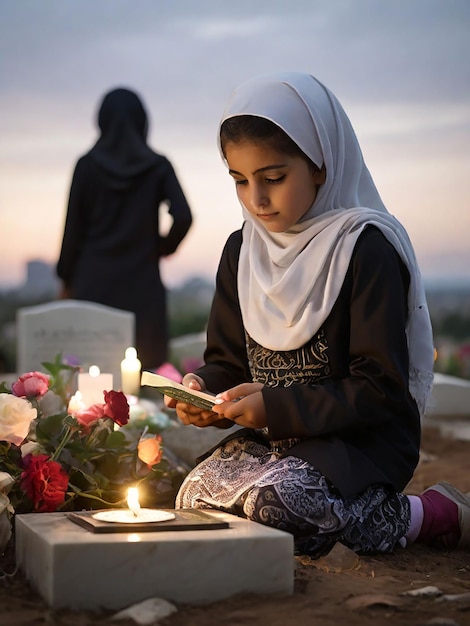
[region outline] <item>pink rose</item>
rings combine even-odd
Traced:
[[[141,438],[138,444],[138,458],[149,467],[151,467],[159,463],[162,457],[163,451],[161,446],[162,440],[161,436],[157,434],[153,437]]]
[[[162,375],[176,382],[181,383],[183,377],[179,371],[169,362],[163,364],[154,371],[158,374]]]
[[[104,409],[104,405],[100,404],[94,404],[87,408],[74,412],[73,415],[75,418],[84,429],[84,430],[88,430],[90,426],[101,418],[105,417]]]
[[[32,397],[39,398],[45,395],[49,389],[50,377],[47,375],[37,371],[33,371],[22,375],[18,379],[12,386],[12,392],[15,396],[31,398]]]
[[[105,416],[110,418],[121,427],[128,423],[129,419],[129,406],[125,393],[112,390],[110,391],[104,391],[104,397],[105,401],[104,408],[104,412]]]

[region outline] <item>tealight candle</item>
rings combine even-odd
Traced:
[[[137,350],[133,347],[128,347],[125,352],[125,357],[121,362],[121,387],[124,394],[129,395],[138,395],[140,387],[141,362],[137,357]]]
[[[93,364],[89,369],[89,373],[78,373],[78,389],[81,394],[83,403],[87,406],[91,406],[93,404],[100,404],[104,403],[104,396],[103,392],[112,390],[113,386],[113,375],[110,373],[101,373],[99,367]]]
[[[91,516],[99,521],[129,524],[138,524],[160,522],[175,519],[175,514],[169,511],[154,509],[141,508],[139,500],[138,487],[129,487],[127,498],[128,509],[109,510],[97,512]]]

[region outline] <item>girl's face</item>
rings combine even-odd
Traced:
[[[316,197],[318,188],[325,180],[325,170],[315,172],[306,160],[300,157],[280,152],[266,144],[246,140],[237,143],[229,142],[225,145],[224,153],[229,167],[229,172],[234,179],[239,199],[253,217],[259,221],[268,231],[278,233],[287,231],[310,209]]]

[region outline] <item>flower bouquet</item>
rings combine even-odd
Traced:
[[[168,461],[163,452],[160,434],[147,424],[129,421],[130,410],[126,396],[121,391],[103,390],[103,403],[87,406],[82,402],[79,391],[72,396],[73,382],[79,368],[63,363],[59,354],[54,362],[42,364],[46,372],[29,372],[19,377],[10,387],[4,383],[0,383],[0,555],[12,536],[12,517],[16,513],[66,511],[126,506],[127,487],[139,485],[140,498],[144,506],[169,505],[184,477],[184,469]]]

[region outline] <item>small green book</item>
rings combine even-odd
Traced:
[[[215,394],[191,389],[180,384],[164,376],[145,371],[141,375],[141,386],[151,386],[164,395],[174,398],[180,401],[185,402],[206,410],[211,410],[215,403]]]

